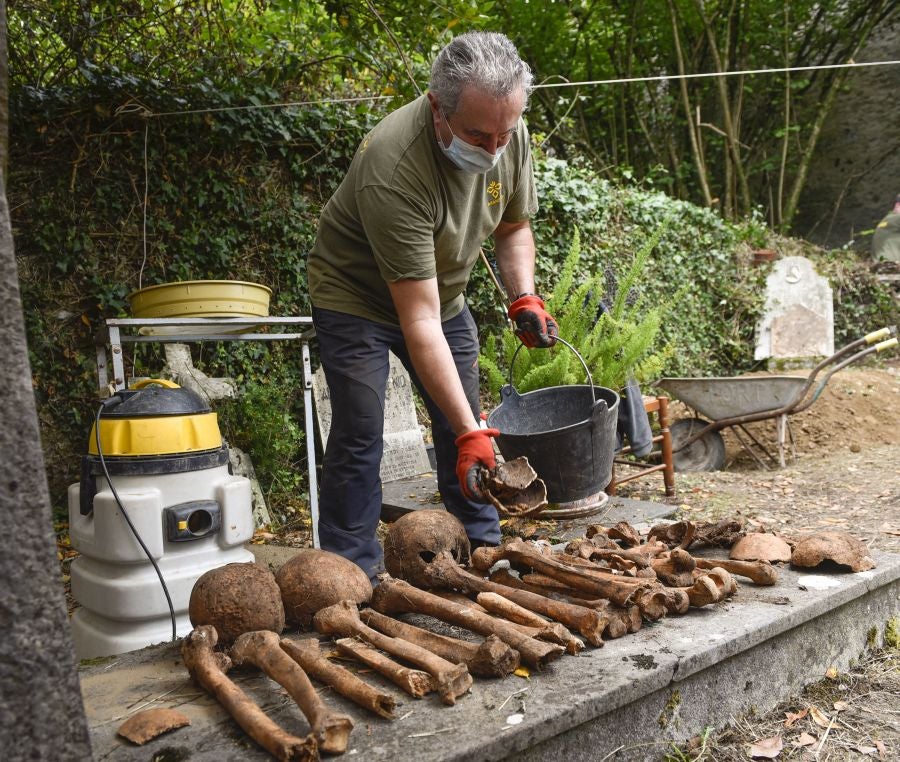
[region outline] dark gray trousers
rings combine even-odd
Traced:
[[[348,314],[314,307],[313,313],[322,364],[328,383],[332,409],[332,422],[325,453],[319,501],[320,512],[319,531],[321,546],[354,561],[372,578],[382,566],[382,549],[375,535],[381,509],[382,493],[379,472],[383,449],[384,404],[389,367],[388,351],[393,351],[405,366],[423,399],[431,418],[439,490],[446,509],[462,521],[470,540],[496,544],[500,538],[498,515],[493,505],[472,502],[463,496],[455,472],[457,452],[450,424],[422,386],[412,364],[400,329]],[[467,306],[460,314],[441,324],[475,420],[480,415],[477,329]]]

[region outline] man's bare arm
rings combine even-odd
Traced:
[[[441,327],[440,302],[436,278],[425,280],[401,280],[388,284],[399,319],[400,324],[413,365],[420,379],[431,397],[447,418],[456,436],[475,430],[478,426],[465,395],[451,352]]]
[[[501,222],[494,233],[495,253],[501,277],[510,301],[514,301],[521,293],[534,292],[535,245],[529,221],[525,221],[516,223]]]

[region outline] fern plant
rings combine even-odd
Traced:
[[[650,254],[659,241],[665,228],[664,222],[643,244],[619,282],[611,302],[604,300],[604,276],[601,271],[582,279],[580,268],[581,248],[579,232],[576,228],[558,280],[546,302],[548,311],[557,320],[560,336],[576,348],[589,368],[594,384],[621,392],[630,377],[634,377],[639,383],[659,376],[671,351],[670,347],[655,348],[666,305],[650,305],[642,298],[630,298],[646,266]],[[513,367],[513,385],[521,393],[547,387],[587,383],[584,368],[573,352],[560,342],[551,349],[520,350]],[[480,362],[490,390],[495,393],[508,381],[508,369],[520,342],[511,330],[506,330],[500,338],[499,347],[496,335],[489,336],[482,347]]]

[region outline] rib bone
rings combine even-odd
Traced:
[[[286,732],[275,723],[237,686],[225,675],[232,663],[228,657],[213,650],[219,638],[214,627],[207,625],[196,628],[184,638],[181,650],[183,660],[193,679],[215,697],[218,701],[252,739],[279,760],[315,760],[319,759],[316,737],[312,734],[304,738],[299,738]]]
[[[415,665],[430,674],[434,679],[434,685],[444,703],[453,706],[457,698],[469,690],[473,682],[465,664],[452,664],[424,648],[401,639],[388,636],[369,627],[362,622],[355,604],[351,601],[344,601],[317,611],[313,619],[313,624],[317,631],[327,635],[348,637],[355,636],[390,654]]]

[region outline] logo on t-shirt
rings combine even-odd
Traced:
[[[490,182],[486,190],[486,192],[489,197],[488,206],[491,207],[501,202],[503,198],[502,189],[502,184],[498,181],[495,180]]]

